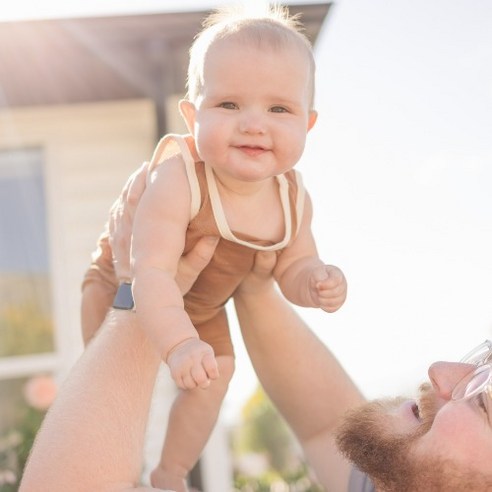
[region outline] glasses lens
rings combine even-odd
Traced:
[[[462,363],[467,363],[477,365],[477,366],[483,364],[487,363],[492,362],[492,342],[489,340],[487,340],[481,344],[477,347],[464,356],[461,360]]]
[[[452,394],[452,399],[455,400],[467,399],[472,397],[483,391],[489,383],[491,372],[491,365],[481,365],[474,371],[465,376],[456,386]]]

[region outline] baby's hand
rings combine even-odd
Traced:
[[[171,375],[178,387],[185,390],[189,389],[193,389],[197,387],[206,388],[210,385],[211,380],[217,379],[219,375],[217,364],[212,347],[198,338],[189,338],[180,343],[170,351],[166,361],[170,369]]]
[[[347,283],[343,272],[335,266],[329,265],[324,265],[315,268],[312,272],[309,285],[312,299],[316,305],[325,311],[331,313],[337,311],[343,304],[346,298],[347,292]]]

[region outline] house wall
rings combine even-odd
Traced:
[[[59,379],[63,379],[83,349],[80,331],[80,285],[98,236],[106,220],[109,208],[131,172],[143,161],[150,158],[157,139],[157,127],[154,102],[147,100],[128,101],[59,106],[18,108],[0,112],[0,149],[41,148],[44,158],[44,177],[48,219],[51,282],[54,311],[56,353],[38,355],[11,361],[7,368],[11,376],[46,370],[55,371]],[[169,411],[176,390],[166,368],[162,367],[154,394],[146,441],[144,475],[146,479],[159,458]],[[229,456],[226,430],[219,420],[203,455],[203,473],[204,491],[232,490],[231,466]],[[169,130],[176,132],[187,131],[176,109],[179,96],[170,96],[166,104]]]
[[[41,149],[44,157],[44,177],[48,219],[52,293],[59,375],[64,375],[82,349],[79,318],[80,286],[83,273],[87,267],[98,234],[106,219],[108,209],[131,171],[151,154],[156,137],[156,122],[153,102],[148,100],[131,100],[131,101],[43,107],[23,107],[0,112],[0,149],[8,149],[36,147]]]

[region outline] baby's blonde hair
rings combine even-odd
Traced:
[[[287,7],[277,4],[267,5],[260,9],[245,5],[241,6],[232,6],[218,9],[208,16],[203,23],[203,29],[196,37],[190,49],[190,59],[188,69],[187,81],[188,99],[194,103],[203,91],[204,65],[207,53],[213,44],[217,41],[232,37],[243,42],[254,43],[260,48],[280,49],[290,45],[299,49],[304,52],[309,61],[310,81],[310,109],[314,103],[314,93],[315,63],[311,44],[303,32],[304,28],[299,19],[300,15],[291,16]]]

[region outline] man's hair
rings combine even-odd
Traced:
[[[287,7],[276,4],[253,8],[245,4],[241,6],[234,6],[217,9],[204,20],[203,29],[196,37],[190,49],[190,57],[187,78],[188,99],[194,102],[203,91],[204,64],[208,51],[215,42],[230,38],[248,44],[252,44],[261,49],[272,49],[297,48],[306,56],[309,62],[310,80],[310,107],[312,108],[314,100],[315,63],[311,43],[303,32],[304,28],[298,15],[291,16]]]

